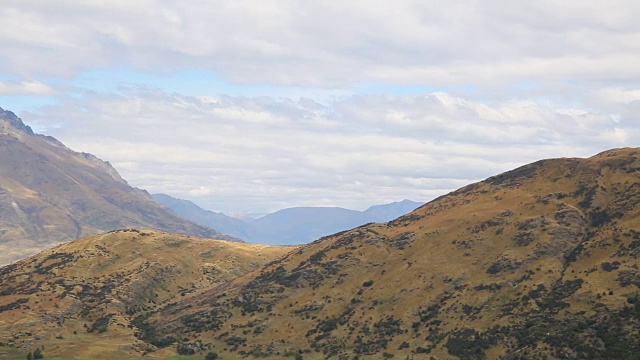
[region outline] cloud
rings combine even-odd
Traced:
[[[592,155],[608,148],[632,144],[640,139],[638,132],[609,116],[579,108],[556,106],[523,100],[489,104],[440,92],[416,96],[347,96],[322,105],[309,99],[258,97],[200,97],[153,91],[132,90],[122,94],[87,93],[82,98],[64,97],[60,104],[43,106],[38,113],[28,113],[24,120],[38,122],[41,127],[49,123],[56,125],[46,131],[76,150],[90,152],[112,163],[131,184],[155,192],[165,192],[181,197],[195,199],[208,208],[223,211],[267,211],[286,206],[317,206],[327,204],[356,208],[407,198],[424,201],[469,183],[541,158]]]
[[[600,90],[598,95],[604,100],[611,103],[615,103],[627,105],[633,103],[640,103],[640,89],[625,89],[608,87],[604,89]]]
[[[605,81],[638,78],[640,54],[638,47],[640,5],[632,1],[616,1],[586,6],[578,1],[518,3],[491,0],[480,2],[463,1],[447,4],[409,0],[389,2],[353,1],[302,2],[291,0],[249,1],[215,1],[195,0],[176,2],[163,0],[91,2],[74,0],[64,2],[7,0],[0,11],[0,17],[4,30],[0,37],[3,50],[0,59],[5,71],[30,77],[45,76],[71,76],[88,69],[123,66],[151,72],[170,73],[177,69],[198,67],[212,70],[235,82],[325,87],[339,87],[365,82],[412,84],[493,86],[514,81],[565,81],[577,78],[587,81]]]
[[[0,95],[51,95],[55,93],[55,90],[51,87],[41,82],[37,81],[26,81],[16,82],[0,81]]]
[[[195,197],[208,195],[211,194],[211,189],[207,187],[203,186],[198,187],[200,188],[193,189],[188,192],[189,194],[190,195]]]
[[[637,144],[640,139],[640,38],[640,2],[616,0],[586,6],[580,1],[507,2],[498,0],[441,2],[410,0],[389,1],[199,0],[82,1],[4,0],[1,9],[0,95],[53,95],[49,105],[28,107],[19,114],[37,130],[55,136],[76,150],[91,152],[113,163],[131,184],[151,190],[199,200],[210,209],[262,211],[301,205],[339,205],[354,208],[405,198],[426,200],[468,183],[544,157],[588,156],[609,148]]]

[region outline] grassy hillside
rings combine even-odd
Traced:
[[[45,345],[47,354],[83,358],[106,358],[121,359],[129,356],[136,357],[154,351],[156,347],[136,339],[136,318],[160,308],[194,296],[253,270],[291,250],[287,247],[275,247],[197,238],[154,231],[120,230],[64,244],[0,269],[0,350],[8,354],[22,354]],[[154,352],[154,357],[163,358],[176,352]]]
[[[251,357],[280,358],[297,353],[305,359],[403,358],[518,359],[564,358],[635,359],[640,350],[640,313],[638,257],[640,253],[640,157],[639,149],[613,150],[588,159],[561,159],[540,161],[468,186],[429,203],[410,214],[389,223],[368,225],[328,237],[299,249],[249,275],[158,312],[144,323],[147,331],[139,334],[142,341],[161,342],[170,334],[181,332],[182,344],[200,344],[200,348],[213,348],[228,358]]]

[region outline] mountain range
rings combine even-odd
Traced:
[[[92,155],[71,150],[53,137],[36,134],[13,113],[0,108],[0,265],[28,256],[54,244],[120,228],[135,228],[154,229],[203,237],[233,239],[210,228],[202,226],[182,218],[165,207],[156,203],[146,191],[131,187],[108,162],[103,161]]]
[[[281,245],[305,244],[322,237],[369,223],[376,222],[387,222],[414,210],[424,204],[408,200],[381,205],[373,206],[363,211],[350,210],[338,207],[298,207],[283,209],[273,213],[267,214],[256,219],[247,219],[243,220],[220,213],[203,209],[191,201],[175,198],[165,194],[154,194],[153,198],[158,202],[166,206],[178,214],[196,223],[213,228],[223,233],[254,243]]]
[[[234,251],[257,245],[238,244],[224,251],[206,249],[214,242],[163,234],[131,231],[107,234],[66,244],[0,269],[0,352],[11,358],[42,347],[47,355],[71,358],[166,359],[179,353],[185,359],[219,358],[224,359],[258,358],[275,359],[638,359],[640,343],[640,149],[613,149],[588,158],[566,158],[543,160],[474,183],[440,197],[391,222],[367,224],[295,247],[277,249],[270,261],[234,256]],[[146,237],[157,238],[145,248],[133,249],[141,260],[135,264],[126,249]],[[232,261],[219,273],[229,275],[221,279],[203,277],[226,260]],[[140,292],[131,292],[133,278],[144,282]],[[246,261],[256,264],[229,274]],[[260,244],[262,254],[272,247]]]

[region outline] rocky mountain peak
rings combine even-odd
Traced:
[[[31,127],[23,123],[21,119],[11,111],[5,110],[0,107],[0,121],[4,121],[14,128],[20,130],[20,131],[29,135],[35,135]]]

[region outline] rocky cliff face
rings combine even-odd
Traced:
[[[144,191],[129,186],[110,164],[89,154],[72,151],[53,138],[36,134],[13,113],[0,109],[0,265],[34,253],[54,244],[106,231],[122,228],[134,228],[155,229],[212,238],[228,238],[212,229],[188,221],[154,202],[150,195]]]

